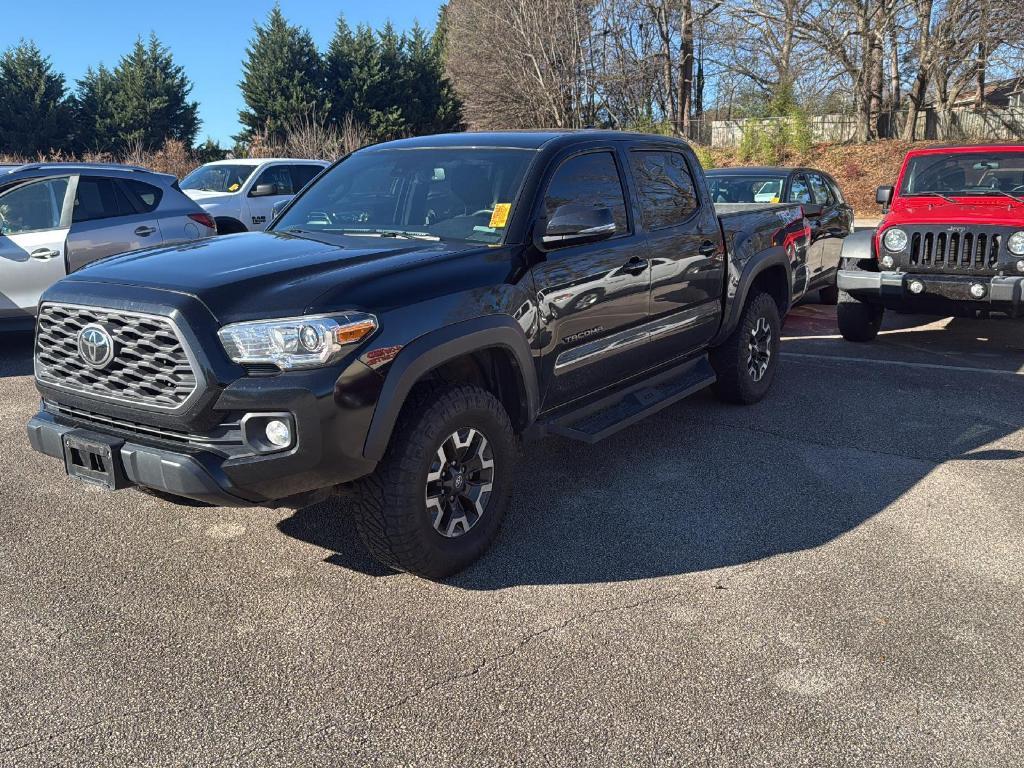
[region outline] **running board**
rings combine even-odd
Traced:
[[[613,434],[714,383],[717,378],[705,354],[697,358],[574,411],[561,415],[542,425],[544,432],[593,444]]]

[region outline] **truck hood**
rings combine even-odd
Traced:
[[[1016,202],[1008,198],[992,197],[983,198],[953,198],[956,202],[950,202],[937,198],[923,198],[895,199],[891,209],[884,219],[883,226],[889,226],[921,224],[925,225],[940,224],[1003,226],[1008,227],[1018,226],[1024,229],[1024,202]]]
[[[185,244],[135,251],[98,261],[78,271],[62,282],[110,283],[151,288],[196,297],[221,322],[300,315],[305,313],[358,307],[316,307],[316,300],[325,294],[344,295],[346,286],[369,281],[385,272],[405,269],[425,260],[442,258],[468,250],[465,245],[352,236],[332,238],[329,243],[277,232],[254,232],[214,237]]]
[[[202,203],[213,202],[224,202],[235,196],[235,193],[226,193],[209,190],[188,189],[182,190],[184,194],[194,201]]]

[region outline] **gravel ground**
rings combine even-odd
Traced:
[[[0,479],[0,765],[453,766],[534,765],[1015,766],[1023,764],[1024,573],[1024,336],[1019,325],[892,316],[877,344],[856,346],[835,339],[834,310],[808,304],[787,322],[783,366],[769,399],[752,408],[725,407],[705,392],[593,447],[554,439],[529,446],[520,465],[518,490],[499,540],[482,562],[444,585],[388,572],[367,557],[346,514],[329,505],[290,510],[181,508],[132,491],[109,494],[71,482],[55,461],[29,451],[23,425],[37,406],[26,336],[0,336],[0,438],[8,454]]]

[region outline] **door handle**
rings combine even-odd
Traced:
[[[30,253],[30,257],[37,260],[45,261],[60,256],[60,251],[54,249],[44,248],[41,248],[34,250]]]
[[[632,274],[638,274],[647,269],[648,263],[646,260],[633,256],[623,267],[623,271]]]
[[[718,251],[718,247],[713,241],[704,241],[698,249],[699,256],[700,255],[709,257],[715,255]]]
[[[141,237],[146,237],[156,232],[156,228],[151,226],[144,225],[140,226],[134,230],[135,234]]]

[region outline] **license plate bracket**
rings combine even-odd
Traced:
[[[133,485],[126,475],[120,451],[126,441],[84,430],[73,430],[63,434],[63,445],[66,471],[69,476],[110,490],[119,490]]]

